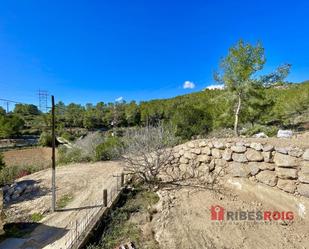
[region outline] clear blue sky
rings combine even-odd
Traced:
[[[89,102],[95,103],[99,101],[110,102],[121,96],[126,100],[146,100],[156,98],[165,98],[200,90],[213,83],[213,73],[217,68],[220,59],[227,54],[227,50],[241,38],[250,42],[262,41],[266,50],[267,62],[264,72],[269,72],[282,63],[290,63],[294,66],[288,80],[298,82],[309,79],[309,1],[305,0],[290,1],[242,0],[221,1],[217,0],[184,1],[180,0],[102,0],[98,1],[18,0],[0,1],[0,98],[5,98],[34,103],[38,103],[37,90],[44,89],[55,95],[56,99],[68,103],[72,101],[83,104]],[[183,89],[184,81],[192,81],[195,85],[195,89]]]

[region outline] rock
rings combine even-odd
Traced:
[[[280,189],[286,192],[290,193],[294,193],[296,189],[296,186],[295,181],[289,180],[278,179],[277,186]]]
[[[197,148],[196,149],[192,149],[191,152],[192,153],[196,154],[197,155],[201,154],[201,149]]]
[[[215,159],[216,158],[220,159],[222,157],[221,152],[219,149],[215,148],[213,149],[212,150],[212,155]]]
[[[201,153],[209,156],[211,155],[211,149],[208,147],[204,147],[203,149],[202,147]]]
[[[288,154],[288,149],[283,147],[275,147],[276,152],[283,154]]]
[[[274,146],[269,144],[267,144],[263,146],[263,151],[265,152],[269,152],[270,150],[270,152],[274,150]]]
[[[300,184],[297,186],[297,190],[300,195],[307,197],[309,197],[309,184]]]
[[[248,160],[246,156],[244,155],[246,154],[233,153],[232,156],[233,161],[242,163],[247,162],[248,162]]]
[[[211,159],[209,156],[205,155],[200,155],[197,157],[197,161],[202,162],[204,162],[209,163]]]
[[[222,155],[222,158],[227,161],[231,161],[232,159],[232,153],[233,153],[231,149],[227,148],[228,149],[225,149]]]
[[[298,162],[297,158],[287,155],[282,154],[280,153],[276,153],[274,157],[274,162],[277,166],[282,167],[297,167],[299,163]]]
[[[225,145],[221,142],[217,141],[215,141],[214,140],[213,145],[216,149],[225,149]]]
[[[292,156],[297,157],[301,157],[303,154],[303,150],[297,147],[293,147],[295,148],[290,148],[290,150],[288,152],[289,155]]]
[[[199,147],[206,147],[207,145],[206,141],[202,141],[199,143]]]
[[[10,196],[6,196],[4,199],[4,200],[6,203],[10,202],[11,199]]]
[[[260,173],[256,175],[256,179],[260,182],[270,186],[272,187],[276,186],[277,182],[277,177],[275,173],[276,172],[266,170],[265,171],[261,171]]]
[[[307,173],[305,173],[299,172],[298,178],[300,182],[304,183],[308,183],[309,185],[309,174]]]
[[[300,164],[301,168],[301,172],[307,174],[309,174],[309,162],[307,161],[302,161]]]
[[[214,146],[212,142],[208,142],[208,147],[210,148],[214,148]]]
[[[237,141],[235,145],[238,146],[245,146],[246,147],[244,142],[243,141],[239,141],[238,143]]]
[[[11,197],[12,200],[17,200],[20,196],[20,195],[14,192],[14,193]]]
[[[233,152],[239,153],[243,153],[248,149],[243,145],[234,145],[236,146],[232,146],[231,149]]]
[[[189,148],[195,148],[195,144],[192,142],[188,142],[187,145]]]
[[[257,163],[251,162],[249,162],[248,165],[249,171],[250,169],[250,173],[253,177],[254,176],[260,171],[260,169]]]
[[[184,157],[188,159],[194,159],[195,156],[191,153],[189,152],[185,152]]]
[[[283,130],[279,129],[277,133],[277,137],[280,138],[289,138],[293,136],[293,131],[291,130]]]
[[[180,156],[183,156],[185,152],[182,148],[181,150],[178,151],[180,152],[178,152]]]
[[[277,167],[276,169],[276,173],[279,178],[284,179],[297,179],[297,170],[292,168],[283,168]]]
[[[272,153],[270,151],[264,152],[265,151],[261,152],[264,159],[264,161],[268,163],[273,161],[272,158]]]
[[[215,164],[216,168],[217,166],[224,167],[228,164],[227,163],[225,160],[221,159],[214,159]]]
[[[271,163],[261,162],[260,163],[256,163],[261,170],[273,170],[275,169],[275,165]]]
[[[234,177],[248,177],[250,174],[250,170],[246,164],[236,162],[232,162],[229,167],[228,170],[229,174],[230,174]]]
[[[264,158],[261,153],[262,152],[257,151],[254,149],[249,148],[245,153],[246,158],[247,156],[248,161],[255,162],[259,161],[263,161],[264,159]]]
[[[13,194],[20,195],[24,190],[25,189],[21,186],[17,186],[15,189],[14,193],[12,194],[15,195]]]
[[[186,158],[184,157],[181,157],[179,161],[181,165],[182,164],[186,164],[190,161]]]
[[[254,135],[253,136],[253,137],[258,138],[268,138],[268,136],[263,132],[259,132],[261,133],[258,133]]]
[[[7,191],[8,194],[11,195],[12,195],[15,190],[15,188],[14,187],[10,187]]]
[[[257,150],[258,151],[262,151],[263,147],[261,143],[251,143],[250,146],[251,148]]]
[[[211,161],[209,165],[209,170],[210,172],[214,170],[215,168],[215,159],[211,160]]]
[[[303,159],[309,161],[309,149],[306,149],[303,155]]]

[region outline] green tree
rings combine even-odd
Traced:
[[[234,108],[234,132],[237,137],[239,134],[238,130],[239,118],[244,105],[249,104],[245,101],[255,97],[256,89],[267,86],[268,87],[278,82],[281,82],[287,75],[291,65],[284,65],[278,68],[275,72],[265,76],[263,76],[258,79],[254,78],[255,73],[263,68],[266,61],[264,53],[264,49],[260,43],[255,46],[240,40],[234,47],[230,48],[227,56],[220,62],[220,72],[215,74],[215,78],[219,83],[223,83]]]
[[[21,134],[20,133],[20,132],[24,125],[24,121],[19,116],[15,115],[8,115],[10,116],[4,115],[6,116],[0,116],[0,138],[7,138]]]
[[[29,115],[39,115],[40,113],[39,109],[35,105],[31,104],[16,104],[14,109],[14,113],[20,114],[24,116]]]

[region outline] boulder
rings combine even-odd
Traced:
[[[209,156],[211,155],[211,149],[208,147],[204,147],[203,149],[202,147],[201,153]]]
[[[274,146],[269,144],[267,144],[263,146],[263,150],[264,152],[273,151],[274,150]]]
[[[218,141],[214,141],[213,144],[214,148],[219,149],[225,149],[225,145],[223,143]]]
[[[231,161],[232,159],[232,153],[233,153],[231,149],[227,148],[227,150],[226,148],[222,154],[222,158],[227,161]]]
[[[254,176],[260,171],[260,169],[257,163],[251,162],[249,162],[248,165],[249,171],[250,169],[250,173],[253,177]]]
[[[280,138],[289,138],[293,136],[293,131],[291,130],[283,130],[279,129],[277,133],[277,137]]]
[[[275,170],[275,164],[263,162],[258,162],[260,163],[256,163],[261,170]]]
[[[302,161],[300,164],[301,168],[301,172],[304,173],[309,174],[309,161]]]
[[[189,148],[195,148],[195,146],[194,142],[188,142],[187,145]]]
[[[212,142],[208,142],[208,147],[210,148],[214,148],[214,146]]]
[[[191,153],[198,155],[201,154],[201,149],[197,148],[193,149],[192,148]]]
[[[303,155],[303,159],[309,161],[309,149],[306,149]]]
[[[296,185],[295,183],[297,182],[290,180],[278,179],[277,186],[280,189],[286,192],[294,194],[292,193],[294,193],[296,189]]]
[[[209,163],[211,159],[210,156],[206,155],[201,155],[197,156],[197,161],[202,162]]]
[[[216,158],[220,159],[222,157],[220,149],[215,148],[213,149],[212,150],[212,155],[215,159]]]
[[[243,153],[248,149],[243,145],[234,145],[236,146],[232,146],[231,149],[233,152],[239,153]]]
[[[232,156],[233,161],[242,163],[247,162],[248,162],[248,160],[246,156],[244,155],[246,154],[233,153]]]
[[[297,147],[292,147],[294,148],[290,148],[290,150],[288,152],[289,155],[292,156],[297,157],[301,157],[303,155],[303,151],[302,149]]]
[[[277,166],[282,167],[297,167],[299,163],[296,157],[288,156],[290,155],[285,155],[280,153],[276,153],[274,157],[274,162]]]
[[[309,184],[300,184],[297,186],[297,190],[300,195],[304,196],[309,198]]]
[[[206,141],[202,141],[199,143],[199,147],[206,147],[207,145]]]
[[[248,161],[255,162],[259,161],[263,161],[264,159],[263,155],[258,151],[254,149],[248,148],[246,152],[245,153],[246,158],[247,156]]]
[[[297,170],[292,168],[283,168],[277,167],[276,169],[276,173],[279,178],[284,179],[297,179]]]
[[[308,183],[309,185],[309,174],[307,173],[305,173],[299,172],[298,178],[300,182],[304,183]]]
[[[253,136],[253,137],[258,138],[268,138],[268,136],[263,132],[259,132],[261,133],[258,133],[254,135]]]
[[[214,159],[215,166],[218,167],[216,166],[224,167],[228,164],[227,163],[225,160],[221,159]]]
[[[191,160],[192,159],[194,159],[195,155],[189,152],[185,152],[184,157]]]
[[[270,186],[272,187],[276,186],[278,180],[276,175],[275,172],[266,170],[264,171],[262,171],[255,176],[258,181],[265,184]]]
[[[179,161],[181,165],[182,164],[186,164],[190,161],[186,158],[184,157],[181,157]]]
[[[236,162],[232,162],[229,166],[228,170],[229,174],[230,174],[234,177],[248,177],[250,174],[250,170],[247,164],[240,163]]]
[[[214,170],[216,165],[215,164],[215,159],[211,160],[211,162],[209,164],[209,170],[210,172]]]
[[[288,154],[288,150],[290,150],[288,148],[280,147],[275,147],[275,151],[282,154]]]
[[[261,152],[264,159],[264,161],[268,163],[274,161],[272,159],[272,155],[271,151],[263,152],[265,151]]]
[[[262,151],[263,147],[261,143],[254,143],[254,142],[250,144],[250,146],[253,150],[254,149],[258,151]]]

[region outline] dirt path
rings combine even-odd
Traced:
[[[76,221],[80,222],[85,219],[86,215],[92,212],[98,211],[103,201],[102,198],[103,188],[110,189],[116,186],[117,180],[115,176],[122,172],[122,167],[119,162],[101,162],[92,164],[75,164],[57,168],[56,173],[57,199],[64,195],[69,194],[74,196],[73,201],[68,204],[61,212],[50,213],[41,221],[42,225],[39,225],[26,239],[11,240],[7,240],[0,244],[0,249],[19,248],[65,248],[64,244],[68,241],[69,231],[75,227]],[[8,211],[8,215],[14,216],[14,219],[18,219],[18,216],[22,217],[26,212],[30,213],[45,212],[49,209],[51,201],[51,194],[49,190],[45,195],[39,196],[32,200],[28,200],[12,205]],[[29,179],[37,181],[42,189],[50,189],[50,181],[51,174],[50,170],[45,170],[22,178],[21,180]]]
[[[157,241],[162,249],[174,249],[178,248],[199,249],[224,249],[228,248],[233,249],[256,249],[299,248],[309,248],[309,235],[308,214],[306,218],[300,218],[297,210],[297,206],[293,207],[294,204],[305,203],[308,209],[309,201],[296,199],[287,195],[283,194],[277,197],[278,201],[275,199],[260,199],[256,196],[251,196],[246,193],[242,193],[236,190],[225,190],[224,194],[215,192],[208,190],[196,190],[186,188],[163,194],[161,205],[163,205],[162,211],[157,214],[152,222]],[[284,221],[269,223],[254,223],[250,221],[229,222],[223,221],[222,223],[211,220],[211,214],[210,209],[212,205],[219,205],[223,207],[227,210],[234,211],[278,210],[279,211],[288,210],[292,207],[296,219],[292,222],[282,222]],[[273,204],[282,201],[279,206],[274,206]],[[274,192],[269,195],[273,196]]]

